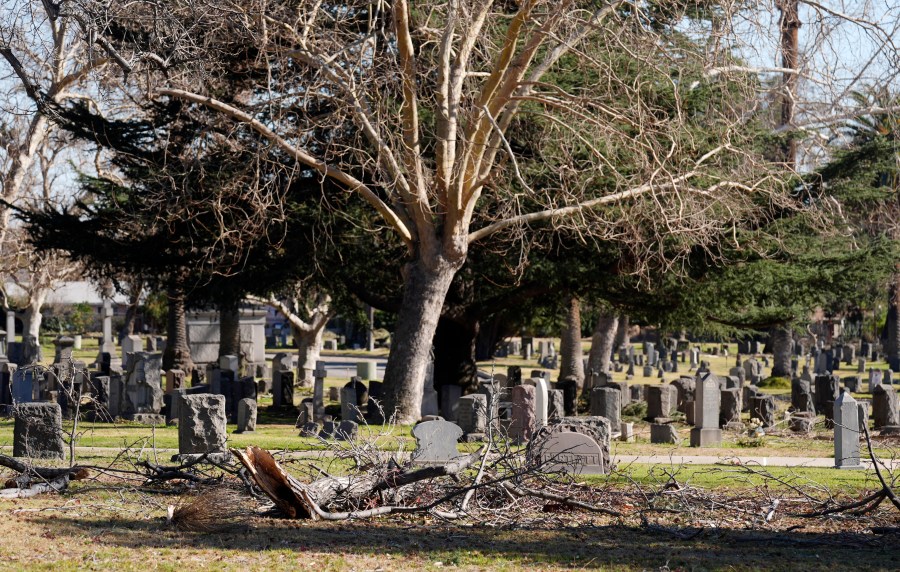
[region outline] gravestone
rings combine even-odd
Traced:
[[[527,380],[523,383],[534,386],[535,390],[535,430],[547,425],[548,421],[549,407],[549,384],[546,379],[538,377]]]
[[[471,394],[460,398],[458,405],[458,424],[465,436],[482,436],[486,431],[488,419],[487,414],[487,397],[482,394]]]
[[[179,416],[178,433],[179,453],[174,460],[179,461],[184,461],[195,455],[208,454],[214,460],[228,457],[226,446],[226,422],[225,399],[223,395],[208,394],[182,395],[178,406]]]
[[[163,393],[161,385],[161,354],[150,354],[143,352],[139,352],[132,355],[129,371],[125,377],[125,381],[121,415],[128,419],[148,424],[165,424],[165,418],[160,414],[163,404]]]
[[[290,371],[280,371],[275,378],[277,382],[273,384],[273,407],[277,409],[285,409],[289,410],[294,409],[294,372]]]
[[[651,365],[645,365],[643,368],[643,376],[646,377],[651,377],[653,374],[653,369]]]
[[[462,394],[462,387],[448,384],[441,386],[441,415],[448,421],[456,422],[458,411],[458,402]]]
[[[521,367],[517,366],[510,366],[507,370],[507,387],[513,387],[522,384],[522,372]]]
[[[719,424],[721,397],[721,392],[717,378],[710,373],[697,382],[695,408],[695,426],[690,433],[690,446],[695,447],[707,447],[721,444],[722,434]]]
[[[274,355],[272,366],[272,383],[273,407],[277,409],[288,407],[293,407],[293,387],[294,383],[293,372],[293,358],[289,353],[280,352]],[[284,398],[288,391],[284,386],[287,382],[282,379],[285,374],[290,374],[290,400],[285,400]]]
[[[758,394],[751,398],[750,409],[751,419],[760,419],[763,428],[769,428],[774,426],[776,422],[775,417],[776,407],[774,397],[771,395]]]
[[[65,446],[62,433],[62,416],[60,406],[56,403],[22,403],[13,407],[14,424],[13,443],[13,456],[50,459],[63,459],[65,455]]]
[[[185,387],[185,372],[179,369],[171,369],[166,372],[166,387],[165,392],[170,393],[174,390]]]
[[[676,408],[677,398],[677,389],[670,385],[653,385],[647,387],[647,399],[648,405],[647,420],[652,421],[656,419],[667,419]]]
[[[548,421],[551,423],[565,416],[566,416],[564,398],[564,392],[559,389],[554,389],[549,392],[548,417]]]
[[[833,415],[835,428],[834,447],[835,468],[842,469],[863,469],[860,460],[860,454],[859,439],[860,435],[858,406],[849,391],[843,391],[835,402]]]
[[[334,434],[335,439],[343,441],[352,441],[356,439],[358,435],[358,428],[359,426],[357,422],[350,420],[342,420],[337,427]]]
[[[695,394],[697,386],[696,381],[692,378],[682,377],[671,382],[671,385],[677,389],[677,403],[676,408],[683,413],[687,413],[685,402],[691,401],[695,401]]]
[[[830,407],[832,403],[836,400],[840,392],[840,386],[839,377],[829,374],[827,375],[820,375],[816,376],[815,385],[815,402],[816,410],[820,412],[826,412],[826,407]]]
[[[721,399],[719,418],[719,426],[727,430],[740,430],[744,427],[741,421],[741,393],[739,389],[734,388],[720,390],[720,401]]]
[[[431,358],[426,367],[426,371],[424,383],[424,390],[420,412],[421,416],[424,418],[428,416],[437,416],[439,413],[438,395],[434,385],[434,362]]]
[[[577,413],[576,409],[578,396],[577,380],[573,377],[567,377],[557,383],[557,389],[563,390],[564,408],[565,416],[573,416]]]
[[[620,393],[620,398],[621,406],[623,407],[629,404],[631,400],[631,394],[629,390],[628,382],[620,382],[610,381],[606,386],[614,389],[618,389]]]
[[[873,368],[869,368],[868,373],[869,373],[868,382],[868,393],[874,393],[874,389],[882,384],[882,374],[881,370],[876,370]]]
[[[599,416],[608,419],[611,427],[618,428],[621,421],[621,395],[619,390],[609,387],[599,387],[592,389],[590,395],[590,412],[591,416]]]
[[[555,432],[570,432],[579,433],[590,437],[600,446],[603,456],[603,466],[611,468],[610,455],[611,428],[606,418],[588,416],[586,417],[565,417],[543,429],[535,435],[533,442],[540,443]]]
[[[366,413],[365,418],[368,424],[375,425],[384,424],[385,420],[383,409],[384,391],[384,383],[376,380],[369,381],[368,396],[368,400],[366,406]]]
[[[377,380],[377,363],[373,360],[365,360],[357,362],[357,377],[364,381]]]
[[[581,433],[561,431],[555,431],[548,434],[546,438],[535,444],[532,452],[536,453],[542,470],[548,472],[565,472],[575,474],[607,474],[609,470],[604,463],[604,455],[601,446],[590,436]]]
[[[339,402],[340,398],[340,394],[339,389],[338,387],[331,386],[333,387],[329,387],[329,399],[330,401]]]
[[[815,405],[809,382],[801,379],[796,379],[792,381],[791,392],[791,404],[794,412],[815,415],[816,411]]]
[[[457,449],[457,443],[463,432],[460,427],[450,422],[441,420],[421,422],[412,428],[412,434],[416,440],[416,449],[412,455],[412,462],[432,464],[449,462],[461,456]]]
[[[535,408],[536,404],[535,387],[527,385],[520,385],[512,388],[512,422],[509,429],[509,436],[514,442],[519,443],[527,442],[532,437],[535,427]]]
[[[866,358],[864,357],[859,357],[857,360],[857,373],[861,374],[866,372]]]
[[[322,427],[319,423],[315,422],[308,422],[302,426],[299,435],[301,437],[312,438],[316,438],[321,433]]]
[[[501,386],[490,381],[479,384],[478,393],[485,396],[486,400],[486,408],[487,422],[492,424],[496,427],[499,422],[499,410],[501,391]]]
[[[35,394],[39,387],[38,373],[32,368],[17,368],[12,375],[11,399],[13,404],[29,403],[35,401]]]
[[[651,423],[650,428],[651,432],[650,439],[651,443],[658,444],[677,444],[680,440],[675,427],[669,424],[663,424]]]
[[[635,442],[634,427],[634,422],[622,422],[620,425],[620,440],[624,442]]]
[[[313,396],[313,405],[314,421],[318,422],[321,421],[324,415],[324,385],[327,375],[327,371],[325,367],[325,363],[321,361],[317,361],[316,366],[313,372],[314,379]],[[378,408],[369,408],[370,410]]]
[[[629,387],[630,395],[630,401],[635,402],[644,400],[644,385],[633,385]]]
[[[350,383],[341,388],[340,394],[341,414],[341,420],[348,420],[358,422],[362,417],[359,411],[357,403],[357,392],[354,384]]]
[[[144,348],[143,339],[137,335],[129,335],[122,339],[121,345],[123,358],[123,367],[126,371],[130,370],[132,355],[143,352]]]
[[[891,426],[900,425],[900,406],[898,406],[898,396],[896,391],[892,387],[888,386],[880,385],[873,391],[872,398],[872,411],[873,425],[876,430],[886,426]]]
[[[844,387],[847,391],[855,393],[860,393],[862,384],[859,376],[849,376],[842,379]]]
[[[257,400],[249,398],[245,398],[238,401],[237,414],[237,427],[236,432],[241,433],[255,431],[257,415]]]

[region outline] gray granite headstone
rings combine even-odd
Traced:
[[[695,408],[695,425],[690,434],[690,443],[692,447],[702,447],[713,446],[721,444],[722,434],[719,428],[719,422],[721,398],[721,389],[717,377],[707,373],[697,384]]]
[[[451,461],[460,456],[457,447],[457,443],[463,432],[461,428],[453,423],[441,420],[418,423],[411,431],[416,440],[417,446],[412,456],[413,462],[424,463],[441,463]]]
[[[487,425],[487,397],[482,394],[473,394],[459,398],[458,403],[457,412],[458,422],[459,426],[465,434],[474,434],[485,433]]]
[[[834,423],[835,427],[834,446],[835,468],[844,469],[864,469],[860,462],[860,453],[859,438],[860,434],[859,421],[859,413],[856,400],[852,396],[849,391],[843,391],[834,404]]]
[[[62,418],[60,406],[56,403],[22,403],[14,406],[13,411],[14,421],[13,444],[13,457],[46,458],[64,459],[65,454],[65,446],[62,434]]]
[[[604,463],[604,455],[600,445],[593,439],[585,434],[573,432],[556,431],[550,433],[546,438],[535,444],[533,450],[537,455],[544,471],[553,472],[565,472],[575,474],[605,474],[609,472]]]
[[[179,406],[179,423],[178,430],[179,454],[186,455],[209,453],[214,454],[221,454],[226,452],[226,428],[225,396],[210,394],[181,395]]]

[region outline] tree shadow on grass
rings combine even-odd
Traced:
[[[329,523],[257,518],[216,533],[179,532],[166,527],[162,520],[94,519],[61,516],[40,522],[57,535],[90,535],[107,546],[128,549],[222,549],[259,554],[268,551],[290,551],[339,555],[414,557],[450,564],[488,567],[502,563],[533,566],[538,564],[583,568],[634,567],[640,569],[670,569],[895,570],[900,569],[900,536],[853,533],[820,533],[728,530],[724,529],[650,529],[619,525],[552,528],[521,527],[507,530],[484,526],[462,527],[418,521],[364,521]]]

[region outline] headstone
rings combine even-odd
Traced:
[[[866,372],[866,358],[864,357],[859,357],[857,360],[857,373],[861,374]]]
[[[776,407],[773,395],[758,394],[751,398],[750,407],[751,418],[760,420],[763,428],[769,428],[774,426],[776,422],[775,417]]]
[[[556,389],[549,392],[548,420],[551,423],[565,416],[566,416],[564,394],[563,390]]]
[[[318,437],[318,436],[322,430],[322,426],[316,422],[308,422],[302,426],[299,436],[301,437],[312,438]]]
[[[324,383],[327,376],[327,371],[325,367],[325,363],[317,360],[315,369],[313,372],[314,379],[313,396],[314,420],[317,422],[321,421],[324,415]]]
[[[221,395],[208,394],[182,395],[178,408],[179,412],[178,439],[180,455],[194,455],[201,454],[220,455],[227,454],[226,443],[226,424],[225,397]]]
[[[815,405],[809,382],[801,379],[796,379],[792,381],[791,404],[794,412],[815,415],[816,411]]]
[[[634,431],[634,422],[622,422],[620,425],[620,440],[624,442],[634,442],[635,438]]]
[[[384,383],[376,380],[369,381],[368,396],[368,400],[366,406],[366,420],[369,425],[380,425],[385,423],[383,407],[384,397]],[[315,415],[319,415],[317,408]],[[314,396],[314,407],[315,405],[315,394]]]
[[[898,405],[898,396],[896,391],[892,387],[888,386],[880,385],[873,391],[872,398],[872,411],[873,425],[876,430],[886,426],[900,425],[900,405]]]
[[[484,383],[479,384],[478,393],[485,396],[486,400],[486,408],[487,422],[497,426],[499,422],[499,409],[501,390],[500,386],[494,382],[489,381]]]
[[[535,427],[535,413],[536,399],[534,386],[526,385],[520,385],[512,388],[512,422],[509,429],[509,436],[514,442],[519,443],[527,442],[532,437]]]
[[[653,385],[648,387],[648,393],[647,398],[648,406],[647,419],[652,421],[658,418],[668,419],[676,408],[677,398],[677,389],[670,385]]]
[[[457,447],[457,443],[463,432],[460,427],[448,421],[437,420],[418,423],[411,431],[416,440],[416,449],[412,455],[413,461],[419,463],[443,463],[451,461],[460,456]]]
[[[545,438],[536,443],[533,450],[538,456],[542,471],[549,472],[565,472],[575,474],[607,474],[609,470],[604,463],[604,455],[601,446],[592,438],[581,433],[561,431],[553,431]]]
[[[868,382],[868,393],[874,393],[875,388],[882,384],[882,374],[881,370],[876,370],[873,368],[869,368],[868,373],[869,373]]]
[[[826,412],[826,405],[835,401],[839,395],[840,389],[840,382],[838,377],[834,375],[828,374],[826,375],[820,375],[816,376],[815,385],[815,402],[816,410],[820,412]]]
[[[636,402],[644,400],[644,386],[640,385],[633,385],[629,387],[630,395],[630,401]]]
[[[740,389],[734,388],[720,389],[720,397],[721,401],[719,419],[719,426],[728,430],[740,430],[744,427],[741,421],[742,398]]]
[[[540,429],[548,424],[549,408],[549,383],[543,378],[532,378],[524,383],[535,386],[535,430]]]
[[[28,403],[35,401],[35,394],[39,387],[38,375],[34,368],[17,368],[12,375],[11,399],[13,404]]]
[[[355,386],[351,384],[349,384],[341,389],[340,395],[341,409],[341,419],[357,422],[362,418],[359,411],[357,403],[357,392]]]
[[[578,391],[577,382],[574,377],[570,377],[557,382],[557,388],[563,391],[564,405],[565,416],[573,416],[577,413],[576,409],[578,396]]]
[[[441,414],[444,419],[454,422],[457,422],[458,408],[458,402],[462,394],[462,387],[450,384],[441,386]]]
[[[365,381],[376,380],[378,379],[377,372],[377,363],[373,360],[365,360],[357,362],[357,377]]]
[[[150,416],[159,415],[163,405],[161,381],[161,366],[162,356],[158,354],[150,354],[143,352],[133,354],[125,380],[121,414],[129,419],[161,424],[165,422],[164,418],[156,419]],[[144,416],[144,419],[139,419],[135,416]]]
[[[862,385],[861,380],[859,376],[849,376],[842,379],[844,386],[847,391],[855,393],[859,393],[862,389]]]
[[[65,446],[62,434],[62,416],[60,406],[55,403],[22,403],[13,407],[14,424],[13,437],[13,457],[21,457],[63,459],[65,455]]]
[[[677,410],[686,413],[686,410],[684,404],[688,401],[695,401],[695,393],[697,385],[696,381],[692,378],[682,377],[672,381],[671,385],[677,389]]]
[[[487,397],[482,394],[471,394],[460,398],[458,404],[458,424],[465,435],[472,434],[483,434],[486,432],[488,419],[487,414]]]
[[[860,435],[858,406],[849,391],[843,391],[834,404],[834,424],[835,428],[834,447],[835,468],[844,469],[864,469],[860,462],[860,454],[859,439]]]
[[[342,420],[336,428],[334,436],[337,440],[346,441],[352,441],[356,439],[358,435],[358,423],[351,420]]]
[[[236,378],[239,374],[239,360],[238,356],[232,355],[224,355],[220,356],[218,361],[220,369],[234,372]]]
[[[680,440],[674,426],[669,424],[663,424],[651,423],[650,428],[651,432],[650,439],[651,443],[658,444],[677,444]]]
[[[619,427],[621,420],[621,406],[620,391],[616,389],[608,387],[599,387],[592,389],[590,396],[590,414],[593,416],[599,416],[608,419],[611,427]]]
[[[707,374],[697,383],[695,409],[695,425],[690,434],[690,443],[692,447],[705,447],[721,445],[722,436],[719,424],[721,397],[721,392],[717,378],[711,374]]]
[[[629,390],[628,382],[620,382],[610,381],[606,386],[614,389],[618,389],[620,393],[620,399],[622,408],[631,402],[631,394]]]
[[[185,372],[179,369],[171,369],[166,372],[166,387],[165,392],[170,394],[173,390],[185,387]]]
[[[255,431],[257,415],[257,400],[249,398],[245,398],[238,401],[237,416],[237,427],[236,432],[241,433]]]
[[[131,364],[129,354],[135,354],[144,351],[143,339],[137,335],[129,335],[123,338],[121,343],[123,359],[123,367],[127,372],[130,368]]]
[[[329,400],[332,401],[339,401],[340,397],[339,388],[337,387],[331,386],[333,387],[329,387]]]
[[[282,371],[277,374],[277,381],[273,387],[273,406],[277,409],[292,409],[295,407],[294,400],[294,372],[290,371]]]

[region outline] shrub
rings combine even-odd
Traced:
[[[758,386],[762,388],[779,389],[791,389],[791,383],[790,379],[783,377],[771,377],[759,382]]]

